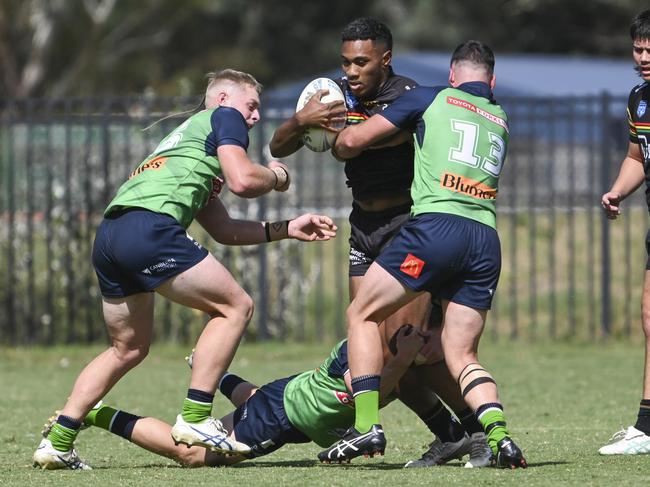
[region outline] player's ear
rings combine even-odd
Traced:
[[[492,74],[489,85],[491,90],[494,90],[496,83],[496,76],[493,74]]]
[[[450,69],[449,73],[449,77],[448,79],[449,85],[453,87],[455,82],[455,74],[453,66]]]
[[[382,65],[387,68],[389,67],[392,60],[392,50],[388,49],[390,50],[385,51],[382,56]]]

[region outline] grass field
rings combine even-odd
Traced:
[[[431,438],[418,418],[395,402],[381,413],[389,442],[385,458],[369,460],[358,459],[349,465],[320,465],[315,459],[317,445],[291,445],[261,459],[222,469],[184,469],[167,459],[156,456],[102,430],[83,430],[76,444],[82,455],[94,468],[92,472],[42,471],[31,468],[31,456],[38,442],[40,426],[53,409],[62,405],[80,368],[98,352],[100,348],[0,349],[0,382],[3,388],[0,403],[3,419],[0,434],[0,465],[3,485],[283,485],[301,486],[398,485],[647,485],[650,456],[603,458],[595,452],[616,430],[634,421],[639,400],[643,348],[638,342],[589,345],[528,345],[505,343],[496,344],[486,340],[482,347],[482,361],[492,370],[498,382],[512,433],[526,454],[530,467],[520,471],[501,471],[493,469],[467,470],[458,462],[435,468],[407,470],[401,467],[408,460],[419,456]],[[156,416],[171,422],[179,410],[189,375],[183,360],[185,349],[155,345],[148,359],[128,376],[108,395],[106,402],[138,414]],[[232,370],[259,383],[317,366],[328,351],[329,345],[246,344],[241,347]],[[217,413],[231,410],[220,396],[214,406]]]

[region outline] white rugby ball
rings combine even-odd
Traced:
[[[318,90],[326,89],[330,92],[321,98],[321,103],[328,103],[334,101],[345,101],[344,95],[339,86],[332,80],[328,78],[317,78],[306,85],[299,97],[296,107],[296,112],[302,109],[305,105]],[[305,146],[311,150],[317,152],[323,152],[330,149],[336,136],[336,132],[331,132],[319,127],[309,127],[304,132],[302,136],[302,141]],[[341,129],[345,126],[345,121],[332,128]]]

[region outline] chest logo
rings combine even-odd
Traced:
[[[637,110],[636,112],[638,117],[642,117],[646,112],[647,106],[647,101],[645,100],[641,100],[637,108]]]

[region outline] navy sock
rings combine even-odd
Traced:
[[[483,433],[483,428],[471,408],[468,407],[460,412],[458,416],[461,423],[469,435],[476,433]]]
[[[642,399],[640,405],[637,421],[634,427],[647,435],[650,435],[650,399]]]
[[[452,417],[449,411],[442,402],[438,402],[438,404],[431,410],[419,416],[433,434],[436,435],[441,442],[456,442],[462,439],[465,433],[464,429],[461,424]]]

